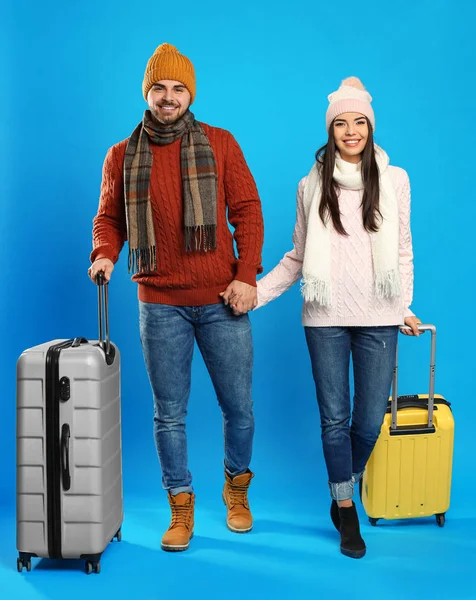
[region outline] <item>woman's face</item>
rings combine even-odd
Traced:
[[[367,120],[363,114],[349,112],[338,115],[333,122],[333,133],[336,145],[343,160],[354,163],[358,163],[361,159],[360,156],[364,149],[368,140],[369,132]]]

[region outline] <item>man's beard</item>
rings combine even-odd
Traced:
[[[171,125],[178,121],[183,115],[179,111],[178,116],[172,116],[172,115],[168,118],[161,113],[157,107],[151,110],[153,115],[158,122],[163,125]],[[164,107],[170,106],[180,110],[180,108],[174,104],[166,103],[159,106]]]

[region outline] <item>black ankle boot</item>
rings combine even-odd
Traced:
[[[341,521],[339,513],[339,508],[336,500],[332,500],[331,506],[330,509],[330,513],[331,519],[336,529],[340,532],[340,525]]]
[[[353,558],[360,558],[364,556],[366,552],[366,546],[360,534],[360,529],[358,517],[355,504],[353,503],[351,507],[338,507],[338,510],[340,518],[340,527],[341,541],[340,548],[342,553],[347,556]]]

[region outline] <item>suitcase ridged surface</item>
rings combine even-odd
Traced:
[[[454,420],[450,407],[444,403],[439,403],[444,397],[435,394],[434,431],[408,435],[390,435],[390,429],[392,418],[390,413],[386,415],[379,437],[365,470],[362,482],[362,501],[367,514],[371,518],[399,519],[429,516],[443,514],[449,509],[451,484],[454,435]],[[398,425],[426,425],[428,410],[424,408],[405,408],[398,411]],[[428,400],[428,395],[419,395],[420,400]]]
[[[116,347],[113,365],[106,364],[103,350],[92,341],[87,344],[61,350],[59,361],[59,378],[68,377],[70,384],[70,399],[59,404],[59,427],[66,423],[70,426],[69,459],[71,486],[66,490],[60,485],[61,543],[61,555],[66,559],[101,553],[121,526],[123,518],[120,387],[120,356]],[[57,340],[25,351],[17,363],[17,546],[19,551],[49,557],[48,536],[48,521],[47,448],[45,363],[49,347],[62,340]]]
[[[46,435],[46,397],[45,372],[46,356],[50,346],[62,340],[55,340],[27,350],[21,355],[17,363],[17,547],[19,551],[30,552],[40,556],[48,556],[47,519]]]

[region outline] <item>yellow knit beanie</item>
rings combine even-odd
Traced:
[[[153,55],[148,61],[144,76],[142,87],[144,99],[147,101],[147,95],[153,84],[161,80],[174,80],[183,83],[188,90],[191,96],[191,103],[193,103],[196,91],[196,86],[194,68],[190,60],[179,52],[173,45],[166,43],[162,43],[155,51]]]

